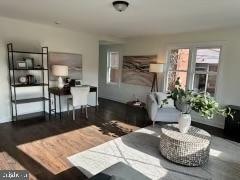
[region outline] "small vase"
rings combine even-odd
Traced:
[[[191,115],[189,114],[181,114],[178,122],[179,130],[181,133],[187,133],[190,127],[191,123]]]

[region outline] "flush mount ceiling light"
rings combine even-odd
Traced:
[[[126,9],[129,5],[129,3],[125,1],[115,1],[112,3],[114,7],[117,11],[121,12],[125,10],[126,10]]]
[[[57,20],[53,22],[55,23],[53,24],[60,25],[61,23],[61,21]]]

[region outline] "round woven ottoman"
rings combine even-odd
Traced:
[[[200,166],[204,164],[208,161],[210,148],[211,139],[211,135],[207,132],[201,129],[194,127],[191,126],[189,130],[186,134],[182,133],[179,132],[177,124],[169,124],[162,127],[160,133],[160,144],[159,148],[162,155],[169,160],[175,163],[187,166]]]

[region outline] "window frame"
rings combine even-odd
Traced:
[[[106,80],[106,84],[115,85],[119,85],[120,83],[120,76],[121,78],[120,71],[120,52],[118,51],[113,51],[109,50],[111,51],[107,51],[107,65]],[[111,54],[114,54],[112,53],[117,53],[118,55],[118,68],[111,67],[110,63],[111,65],[110,59],[111,61]],[[119,75],[118,80],[117,82],[111,82],[111,69],[113,69],[117,70]]]
[[[192,80],[190,84],[192,86],[189,88],[193,90],[194,88],[193,89],[195,77],[196,74],[202,74],[206,75],[206,82],[208,82],[208,76],[211,75],[216,75],[216,79],[215,92],[213,97],[215,97],[216,98],[218,87],[219,76],[220,72],[219,74],[220,67],[222,53],[222,48],[223,50],[222,46],[206,46],[202,47],[202,46],[200,47],[196,47],[194,48],[195,56],[193,56],[193,64],[192,71],[193,71],[191,75]],[[200,71],[196,71],[196,66],[197,50],[200,49],[220,49],[219,58],[218,67],[217,72],[207,71],[208,72]],[[206,91],[207,87],[205,84],[205,93]]]
[[[219,99],[223,99],[220,97],[220,93],[221,87],[219,82],[222,77],[222,67],[224,56],[223,57],[225,46],[226,46],[225,42],[222,42],[218,41],[220,42],[200,43],[196,43],[177,45],[172,45],[167,48],[166,61],[166,66],[164,75],[164,91],[167,92],[168,84],[168,75],[170,63],[169,64],[169,59],[171,51],[171,50],[176,49],[189,49],[189,59],[187,79],[186,88],[187,89],[193,90],[194,82],[194,77],[196,73],[195,69],[196,65],[196,61],[197,49],[204,49],[219,48],[220,50],[219,58],[218,69],[216,73],[213,74],[217,76],[216,79],[215,92],[213,98],[214,96],[217,100]]]
[[[186,88],[187,89],[189,89],[189,76],[190,74],[189,69],[193,68],[192,67],[192,63],[191,61],[192,55],[191,48],[187,46],[182,46],[180,47],[173,47],[168,49],[166,58],[167,58],[166,60],[167,64],[165,72],[164,85],[164,91],[167,92],[168,92],[168,73],[171,72],[185,72],[187,73]],[[169,62],[171,50],[173,50],[174,49],[189,49],[189,54],[188,59],[189,59],[188,63],[188,67],[187,70],[169,70],[170,66],[170,63]]]

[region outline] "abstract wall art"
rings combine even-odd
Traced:
[[[68,66],[68,70],[69,78],[74,79],[82,79],[82,55],[80,54],[65,53],[59,52],[50,52],[49,54],[49,58],[50,76],[50,80],[57,80],[57,77],[54,77],[51,72],[51,69],[52,65],[64,65]]]
[[[153,74],[149,72],[149,67],[151,63],[156,63],[157,61],[157,55],[147,55],[145,56],[123,56],[123,60],[122,77],[122,82],[127,84],[131,84],[143,86],[149,86],[149,88],[152,84],[153,78]]]

